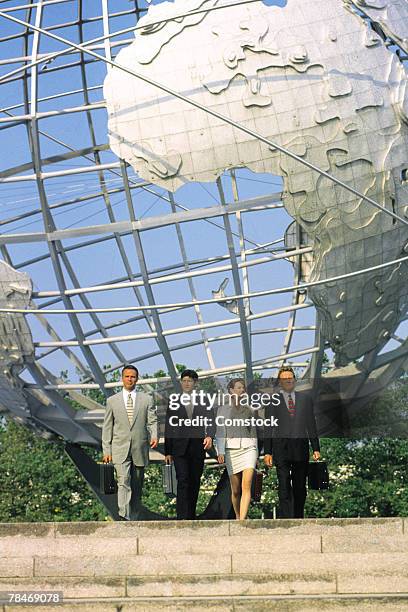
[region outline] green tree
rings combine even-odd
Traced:
[[[11,522],[105,520],[107,516],[106,511],[93,494],[65,453],[63,442],[58,440],[51,443],[37,435],[26,426],[15,423],[12,419],[3,418],[0,422],[0,464],[2,468],[0,506],[0,521]]]
[[[306,511],[309,516],[325,517],[390,516],[406,516],[408,511],[408,476],[406,468],[408,460],[408,443],[406,439],[375,438],[366,440],[331,439],[322,441],[322,454],[328,461],[331,484],[329,490],[320,492],[313,491],[309,493],[306,505]]]

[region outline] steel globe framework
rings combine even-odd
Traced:
[[[304,159],[297,146],[291,149],[249,128],[235,116],[226,117],[226,123],[265,150],[278,150],[288,161],[280,177],[266,171],[258,175],[239,165],[219,167],[213,182],[193,176],[191,182],[166,183],[166,159],[149,154],[148,164],[157,180],[135,170],[124,152],[119,158],[112,152],[103,87],[107,75],[125,72],[136,93],[154,80],[165,99],[204,114],[218,112],[186,91],[174,91],[147,70],[141,74],[117,60],[118,53],[133,44],[135,34],[170,27],[186,18],[198,22],[205,12],[218,13],[225,22],[231,10],[254,10],[272,3],[254,2],[178,2],[178,13],[155,19],[154,14],[140,26],[139,19],[147,14],[150,3],[126,0],[91,2],[79,0],[47,0],[28,3],[9,0],[0,4],[0,56],[1,222],[0,303],[1,309],[0,406],[14,418],[75,443],[99,446],[103,408],[81,391],[100,388],[107,397],[116,385],[106,378],[124,363],[133,363],[149,374],[162,370],[167,375],[159,380],[177,383],[176,362],[201,368],[200,377],[243,373],[250,382],[256,372],[268,374],[286,362],[295,366],[309,378],[347,376],[355,382],[344,391],[346,399],[358,395],[363,403],[406,369],[408,345],[405,333],[406,291],[393,294],[399,317],[392,330],[363,355],[335,365],[336,345],[329,344],[321,307],[310,296],[348,279],[393,271],[399,263],[405,271],[406,251],[373,265],[314,279],[310,276],[316,257],[316,236],[284,208],[283,200],[289,189],[281,178],[291,174],[293,164],[302,164],[328,182],[328,188],[356,193],[407,241],[407,207],[389,207],[343,182],[337,167],[323,168]],[[353,2],[336,2],[364,25],[380,46],[403,66],[407,58],[407,27],[399,18],[408,8],[408,2]],[[140,120],[137,128],[149,138],[152,122]],[[159,378],[151,376],[140,382],[151,390]],[[330,367],[322,374],[325,350],[329,350]],[[67,396],[79,403],[83,409],[74,411]],[[406,187],[407,176],[401,168],[401,184]],[[248,96],[259,95],[256,83]],[[358,296],[360,310],[364,310],[363,296]],[[111,87],[109,104],[116,104]],[[70,383],[60,373],[67,369]],[[277,3],[285,11],[285,2]]]

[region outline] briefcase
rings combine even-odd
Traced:
[[[99,469],[99,483],[100,491],[104,494],[115,494],[117,491],[117,485],[115,477],[115,472],[113,463],[105,463],[102,462],[98,463]]]
[[[251,492],[251,496],[253,501],[258,502],[261,500],[263,481],[263,473],[260,471],[255,470],[255,473],[252,482]]]
[[[327,464],[325,461],[318,461],[316,462],[310,462],[308,468],[308,488],[314,490],[323,490],[328,489],[329,485],[329,476]]]
[[[175,467],[173,461],[170,465],[166,463],[161,465],[162,475],[162,483],[163,491],[167,496],[171,497],[175,497],[177,493],[177,481]]]

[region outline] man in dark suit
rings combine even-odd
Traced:
[[[313,457],[316,462],[320,457],[320,448],[315,419],[312,400],[307,394],[295,391],[296,381],[295,373],[291,367],[283,366],[278,373],[278,381],[280,389],[279,397],[266,408],[265,416],[278,418],[278,426],[265,431],[264,448],[264,459],[266,466],[271,467],[275,463],[277,472],[280,513],[280,518],[304,518],[304,507],[307,493],[306,486],[309,458],[309,442],[313,452]]]
[[[198,401],[196,388],[199,375],[193,370],[184,370],[181,375],[181,383],[182,393],[172,397],[166,412],[165,437],[165,457],[166,463],[174,462],[177,479],[177,520],[196,519],[196,507],[206,451],[212,447],[212,439],[215,434],[215,419],[213,409],[209,410],[204,401]]]

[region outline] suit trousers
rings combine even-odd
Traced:
[[[304,507],[307,493],[306,486],[306,481],[308,469],[308,462],[301,461],[281,460],[276,465],[277,476],[278,478],[279,512],[280,518],[304,518]]]
[[[140,513],[142,491],[144,479],[144,466],[134,466],[130,449],[126,460],[122,463],[115,463],[114,466],[116,471],[118,488],[118,507],[119,515],[127,519],[138,520]]]
[[[177,516],[177,520],[196,519],[196,508],[200,485],[201,476],[203,472],[205,453],[203,450],[203,441],[200,439],[190,439],[185,452],[182,456],[173,456],[177,479],[177,498],[176,502]]]

